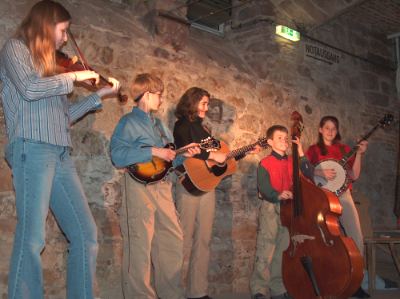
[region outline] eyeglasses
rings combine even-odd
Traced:
[[[144,92],[140,94],[135,98],[134,97],[134,102],[138,102],[143,96],[146,92]],[[158,95],[161,98],[163,94],[161,93],[163,92],[157,91],[159,92],[154,92],[148,91],[149,93]]]
[[[149,91],[149,93],[153,94],[158,95],[161,97],[163,94],[163,93],[159,91],[157,92],[153,92]]]

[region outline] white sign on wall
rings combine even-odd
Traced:
[[[336,51],[332,49],[316,43],[310,42],[309,43],[308,41],[304,43],[305,47],[305,52],[304,52],[306,57],[314,59],[330,64],[330,65],[335,64],[339,64],[340,62],[340,56]]]

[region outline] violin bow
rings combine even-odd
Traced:
[[[84,68],[88,70],[90,69],[86,59],[85,58],[78,45],[70,29],[68,27],[67,32],[68,37],[71,39],[71,40],[77,53],[76,53],[78,56],[80,61],[84,67]]]

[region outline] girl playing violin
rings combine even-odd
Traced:
[[[67,41],[67,30],[70,25],[71,15],[61,4],[50,0],[44,0],[35,4],[20,25],[15,35],[6,42],[0,53],[0,78],[3,83],[2,97],[8,140],[6,151],[6,158],[12,170],[16,197],[17,223],[9,274],[8,291],[9,298],[26,298],[39,299],[43,298],[42,268],[40,255],[45,245],[45,224],[49,206],[69,242],[67,281],[67,298],[93,298],[93,283],[97,252],[97,235],[96,226],[74,164],[70,156],[72,145],[70,134],[70,125],[90,111],[99,109],[101,105],[101,97],[116,93],[119,88],[119,82],[111,78],[112,86],[103,88],[74,104],[70,104],[66,96],[74,90],[74,83],[91,79],[98,80],[99,75],[92,71],[84,71],[56,74],[55,54]]]

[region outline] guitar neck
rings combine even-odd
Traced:
[[[254,143],[240,148],[234,150],[228,153],[230,154],[227,155],[227,159],[239,157],[243,155],[244,155],[250,151],[254,149],[254,147],[259,143],[258,141]]]

